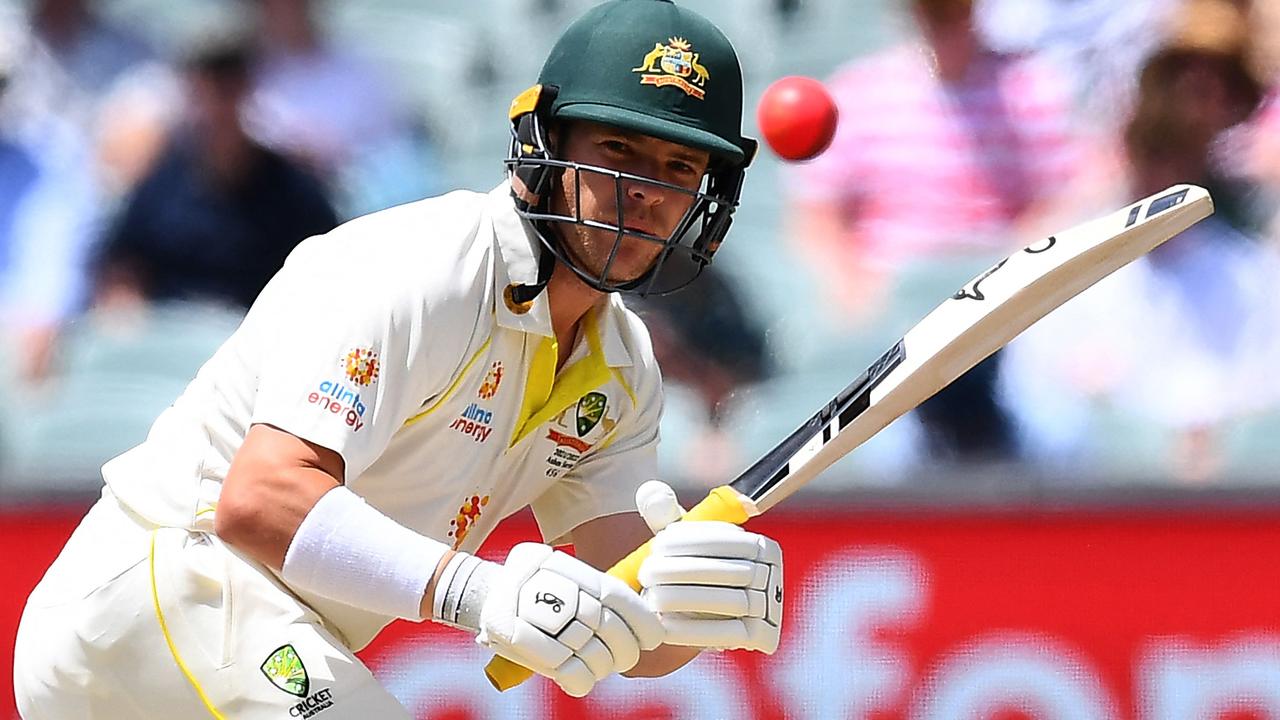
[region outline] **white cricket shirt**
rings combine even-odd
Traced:
[[[144,443],[104,465],[104,477],[121,502],[161,526],[206,527],[231,461],[251,423],[267,423],[339,453],[345,461],[346,485],[376,508],[411,529],[465,551],[475,551],[499,520],[531,504],[544,539],[558,542],[577,525],[597,517],[634,510],[634,491],[655,475],[662,384],[645,326],[611,294],[587,315],[568,363],[556,374],[557,350],[545,293],[523,308],[503,299],[509,284],[535,282],[539,241],[515,210],[506,183],[488,194],[461,191],[364,216],[300,244],[252,306],[241,326],[205,365],[180,398],[157,419]],[[392,619],[299,592],[357,650]]]

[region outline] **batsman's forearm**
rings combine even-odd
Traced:
[[[622,674],[627,677],[658,677],[666,675],[686,665],[701,653],[702,649],[669,645],[663,645],[653,650],[642,652],[638,663],[630,670]]]

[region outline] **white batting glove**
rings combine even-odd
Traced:
[[[718,649],[747,649],[772,654],[779,644],[783,605],[782,551],[775,540],[721,521],[676,521],[683,513],[670,486],[658,481],[649,481],[637,491],[637,507],[655,535],[651,543],[651,553],[638,571],[645,601],[660,617],[666,632],[665,644]]]
[[[486,563],[494,572],[488,573],[484,598],[480,611],[478,643],[555,681],[569,696],[584,697],[596,683],[611,674],[628,671],[638,662],[641,650],[652,650],[664,642],[664,628],[656,615],[633,590],[621,581],[603,573],[573,557],[538,543],[522,543],[513,548],[502,567]]]

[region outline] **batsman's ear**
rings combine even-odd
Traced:
[[[637,489],[636,496],[637,509],[652,532],[656,534],[668,525],[681,519],[685,511],[680,505],[675,493],[669,485],[658,480],[651,480],[646,482]]]

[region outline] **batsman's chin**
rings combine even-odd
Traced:
[[[620,251],[611,264],[607,268],[606,282],[612,285],[622,285],[634,282],[644,277],[652,271],[657,263],[657,257],[646,253],[643,257],[638,253]],[[598,277],[605,273],[606,269],[603,265],[593,273]]]

